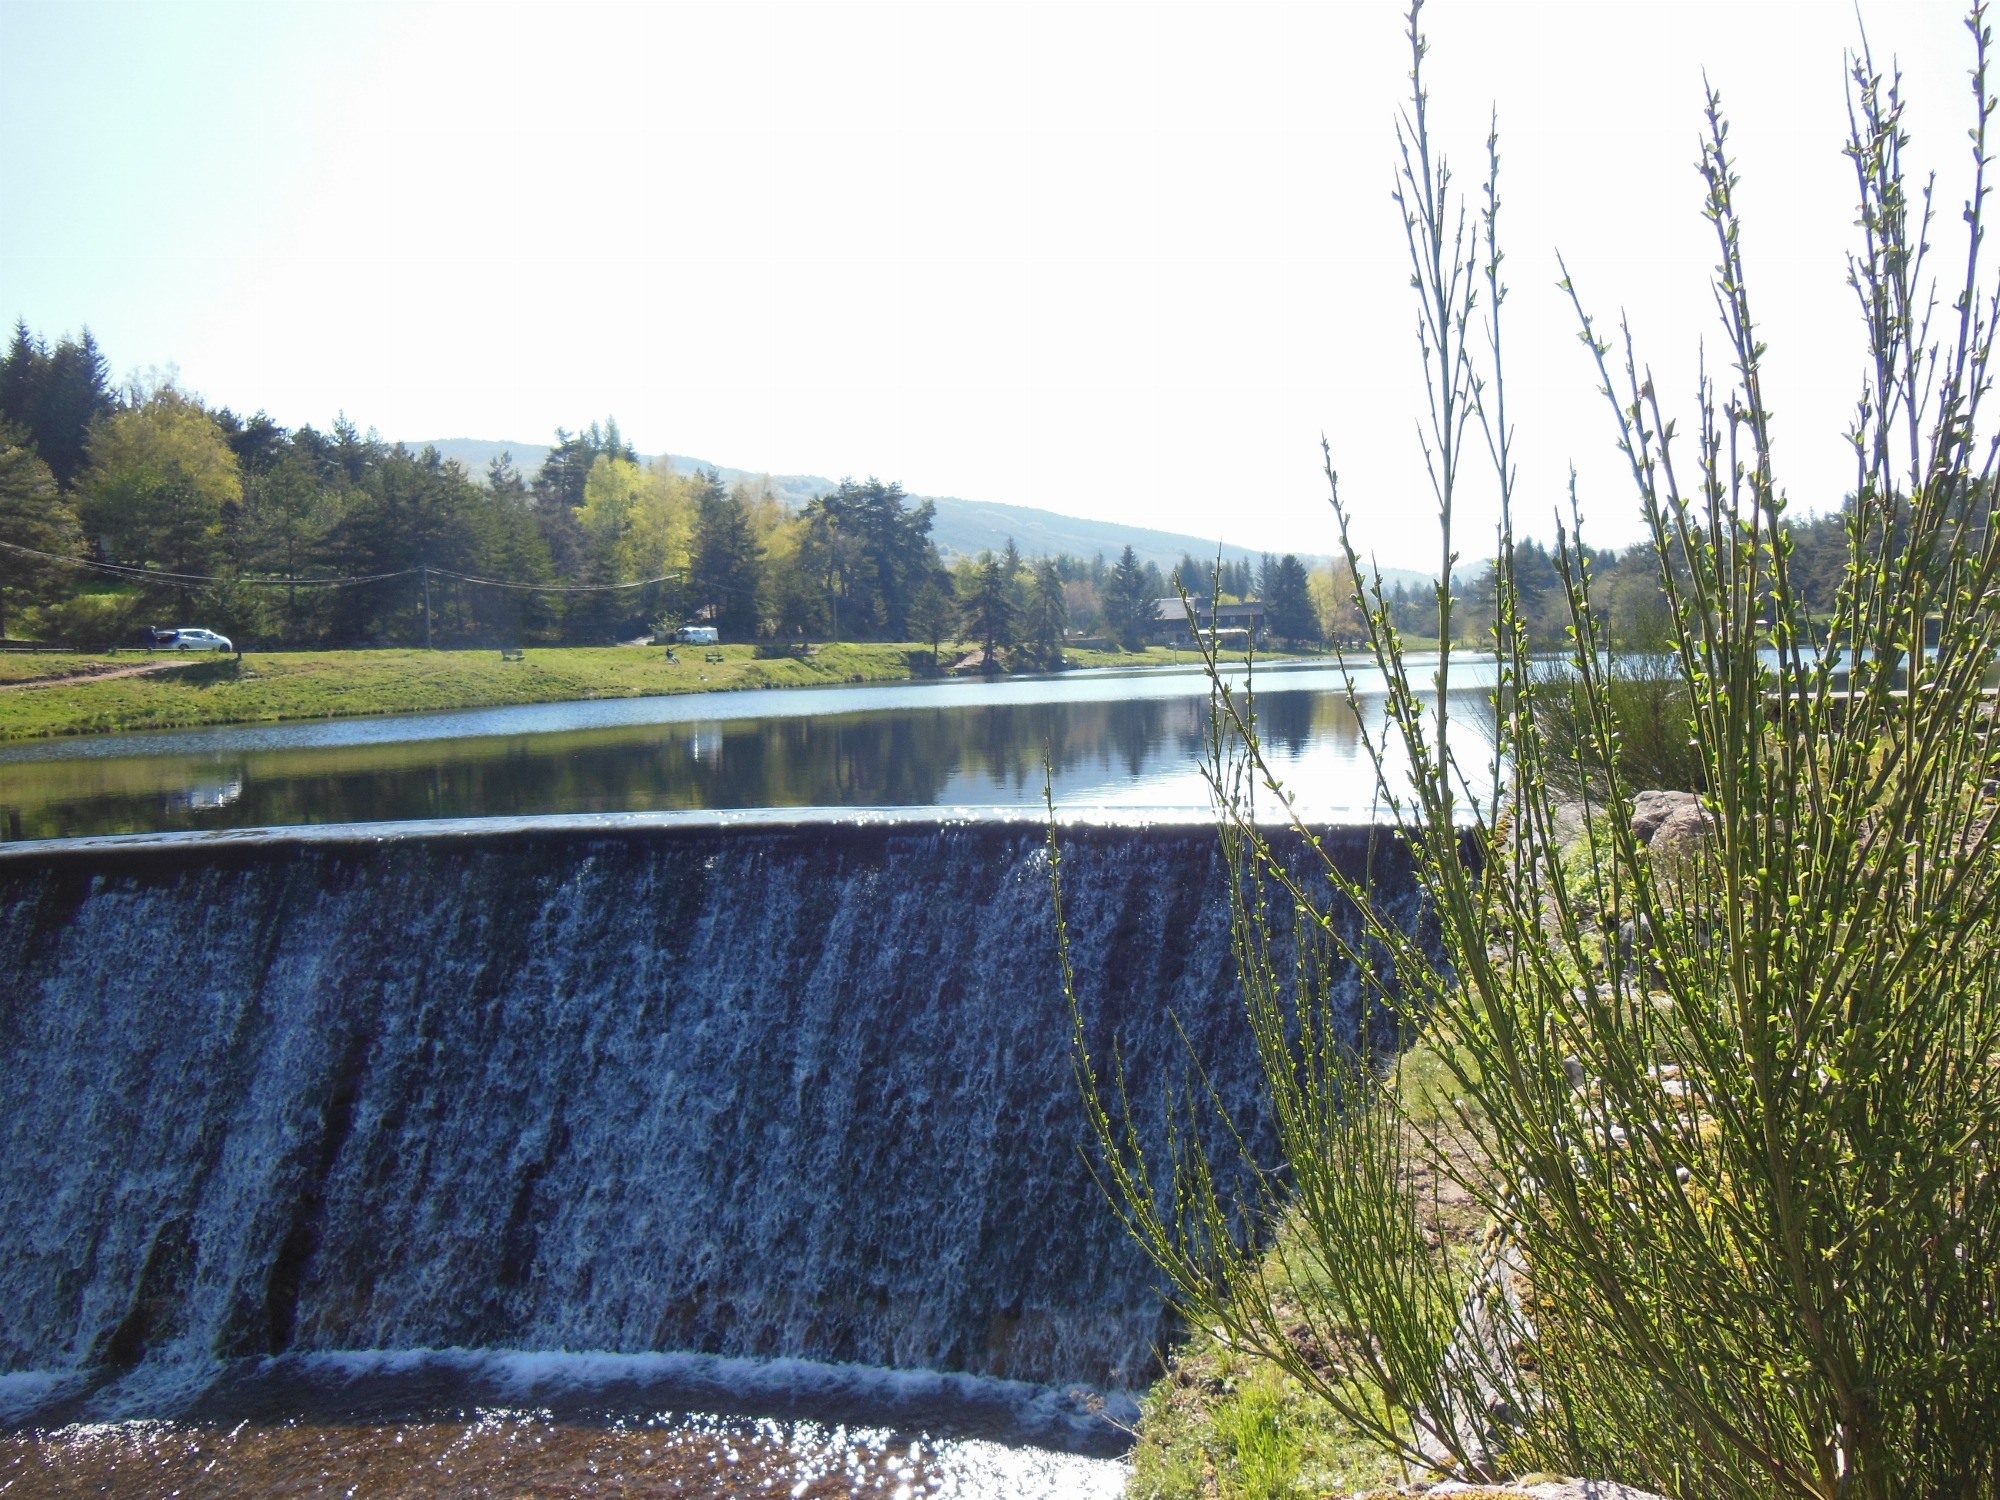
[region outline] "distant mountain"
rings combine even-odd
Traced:
[[[501,442],[473,439],[446,439],[409,443],[411,449],[435,448],[443,457],[460,462],[475,478],[484,479],[490,461],[503,453],[510,454],[515,469],[531,480],[552,449],[546,444]],[[768,478],[780,499],[795,510],[818,495],[836,487],[836,481],[819,476],[779,476],[741,470],[680,455],[666,455],[676,472],[686,474],[698,469],[714,469],[725,483]],[[651,464],[658,455],[640,454],[641,462]]]
[[[1217,556],[1217,539],[1069,516],[1036,508],[952,497],[911,495],[912,500],[930,499],[937,508],[931,536],[946,559],[1004,550],[1009,537],[1026,556],[1067,554],[1087,561],[1100,552],[1111,561],[1129,544],[1140,559],[1169,570],[1186,554],[1207,561]],[[550,452],[549,445],[465,439],[443,439],[409,444],[413,448],[434,447],[443,457],[460,462],[474,477],[483,478],[490,460],[506,451],[521,474],[532,477]],[[767,479],[781,500],[794,510],[837,486],[837,481],[814,475],[764,475],[681,455],[667,455],[668,461],[679,474],[713,468],[725,482]],[[1429,586],[1430,576],[1413,570],[1386,568],[1382,571],[1388,585]],[[1221,549],[1226,560],[1257,560],[1262,549],[1224,543]],[[1306,555],[1309,566],[1326,561],[1325,555]],[[640,455],[643,462],[654,462],[653,455]]]

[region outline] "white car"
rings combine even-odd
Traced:
[[[181,627],[173,631],[171,643],[173,649],[187,651],[211,650],[225,652],[233,650],[233,644],[229,638],[206,629]]]

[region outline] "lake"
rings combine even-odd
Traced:
[[[748,691],[30,742],[0,746],[0,840],[384,821],[769,808],[1027,809],[1041,805],[1047,763],[1059,809],[1073,815],[1205,811],[1210,799],[1201,769],[1208,719],[1206,680],[1193,668],[864,687]],[[1327,822],[1373,821],[1378,809],[1374,772],[1362,736],[1382,729],[1380,677],[1358,673],[1360,716],[1350,704],[1338,668],[1314,663],[1258,667],[1256,702],[1266,752],[1308,817]],[[1461,754],[1482,760],[1485,692],[1475,687],[1454,702]]]

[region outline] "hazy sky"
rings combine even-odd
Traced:
[[[120,372],[171,363],[207,399],[295,424],[347,415],[395,440],[461,436],[533,441],[612,413],[635,444],[751,469],[897,478],[913,491],[1034,505],[1272,547],[1331,548],[1317,443],[1324,430],[1366,538],[1386,562],[1428,563],[1435,533],[1413,433],[1419,390],[1405,255],[1390,192],[1393,122],[1409,64],[1395,4],[616,5],[0,3],[0,138],[10,143],[0,231],[0,315],[54,335],[89,324]],[[1435,119],[1468,189],[1482,173],[1487,110],[1497,105],[1502,135],[1510,384],[1530,528],[1543,532],[1575,463],[1595,541],[1631,540],[1637,518],[1572,320],[1554,288],[1558,247],[1603,319],[1627,309],[1667,392],[1691,390],[1700,338],[1716,341],[1706,282],[1714,256],[1693,170],[1704,66],[1732,113],[1785,484],[1801,506],[1835,504],[1850,473],[1840,434],[1858,388],[1859,325],[1844,280],[1855,192],[1843,158],[1843,54],[1858,34],[1849,3],[1434,3],[1427,12]],[[1959,254],[1970,47],[1953,5],[1872,0],[1861,7],[1879,61],[1904,65],[1916,159],[1940,170],[1940,247]]]

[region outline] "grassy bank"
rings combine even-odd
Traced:
[[[713,661],[701,647],[679,648],[675,663],[658,647],[529,649],[520,661],[504,661],[497,651],[378,650],[252,654],[243,658],[165,659],[127,652],[113,656],[0,654],[0,740],[436,711],[710,691],[898,681],[932,673],[930,649],[906,644],[830,644],[802,656],[762,653],[754,646],[724,646]],[[1177,659],[1171,650],[1156,648],[1141,653],[1081,652],[1071,656],[1076,666],[1163,666]],[[62,680],[134,668],[155,668],[140,675],[100,676],[95,680]]]
[[[1171,1355],[1167,1370],[1146,1396],[1132,1460],[1131,1500],[1280,1500],[1389,1490],[1423,1476],[1401,1473],[1391,1458],[1271,1361],[1251,1350],[1234,1347],[1217,1331],[1195,1329]],[[1469,1257],[1476,1255],[1486,1222],[1461,1189],[1428,1170],[1418,1172],[1429,1228]],[[1421,1044],[1403,1056],[1398,1083],[1414,1127],[1435,1130],[1451,1096],[1450,1077],[1431,1044]],[[1277,1256],[1267,1262],[1268,1294],[1283,1323],[1305,1335],[1296,1304],[1299,1290],[1286,1280]]]

